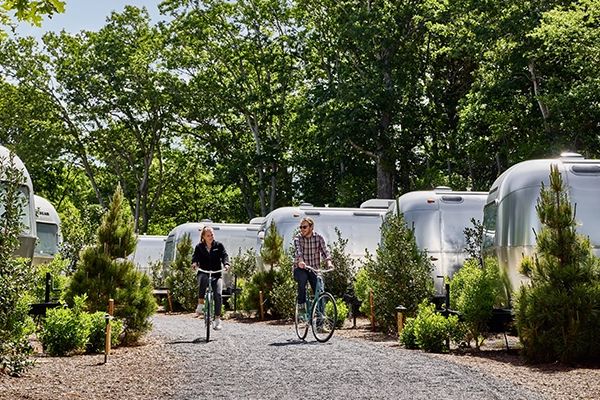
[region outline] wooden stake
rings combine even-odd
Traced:
[[[109,310],[107,318],[106,332],[105,353],[104,363],[108,362],[107,361],[107,357],[110,352],[111,344],[111,327],[110,320],[112,319],[114,308],[114,301],[113,299],[109,299]]]
[[[375,332],[375,324],[374,307],[374,303],[372,290],[371,289],[369,293],[370,295],[370,302],[371,318],[371,322],[372,332]]]
[[[260,310],[261,316],[261,320],[265,321],[264,320],[264,314],[263,297],[263,293],[261,290],[259,293]]]

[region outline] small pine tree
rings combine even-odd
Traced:
[[[263,263],[269,265],[271,270],[274,267],[278,267],[284,258],[284,254],[283,237],[278,234],[276,226],[274,221],[271,221],[271,224],[269,228],[269,232],[264,238],[264,242],[262,247],[260,253]]]
[[[402,305],[409,310],[416,311],[420,303],[425,299],[429,299],[433,294],[433,280],[432,276],[433,266],[424,252],[417,247],[413,231],[409,229],[401,214],[396,215],[387,214],[381,227],[382,241],[376,252],[377,256],[375,260],[368,258],[365,267],[373,293],[375,312],[375,318],[384,331],[391,331],[396,328],[397,320],[397,312],[396,307]]]
[[[190,235],[186,234],[177,246],[176,258],[170,266],[170,271],[166,281],[172,300],[177,305],[186,311],[193,311],[197,307],[198,301],[198,287],[196,275],[196,271],[191,269],[192,244]]]
[[[335,298],[343,298],[343,296],[351,291],[352,282],[356,272],[355,261],[345,250],[349,239],[343,239],[339,228],[334,228],[338,239],[333,245],[329,245],[329,248],[335,270],[329,273],[324,274],[324,278],[326,290],[330,292]]]
[[[562,178],[557,166],[552,165],[550,175],[550,184],[548,188],[543,184],[536,208],[542,227],[541,232],[537,234],[536,255],[524,258],[519,266],[520,272],[529,279],[529,283],[521,286],[516,297],[515,322],[520,340],[523,345],[522,356],[529,362],[553,362],[557,360],[567,363],[597,358],[600,354],[600,286],[598,262],[593,255],[589,239],[577,233],[575,215],[569,201],[567,188],[563,184]]]
[[[153,287],[149,278],[143,273],[136,271],[135,265],[126,257],[133,252],[137,243],[133,228],[133,219],[130,210],[124,202],[124,197],[120,185],[116,189],[108,211],[104,215],[98,232],[96,245],[85,249],[82,254],[76,270],[72,277],[65,299],[69,305],[73,304],[74,297],[87,295],[86,305],[89,312],[108,311],[109,299],[115,299],[115,317],[124,319],[123,343],[134,343],[146,332],[151,328],[149,318],[157,309],[156,302],[152,294]]]

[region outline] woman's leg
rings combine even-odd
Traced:
[[[208,275],[204,273],[198,273],[197,275],[198,287],[198,304],[204,304],[204,299],[207,287],[208,287]]]
[[[212,287],[214,295],[215,303],[215,318],[217,319],[221,317],[222,309],[222,287],[223,285],[222,278],[219,278],[212,281]]]

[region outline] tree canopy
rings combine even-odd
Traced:
[[[127,6],[122,13],[113,13],[98,32],[50,32],[41,39],[16,37],[0,42],[0,143],[14,150],[31,170],[37,192],[54,202],[78,208],[95,203],[104,208],[118,183],[133,213],[136,232],[164,234],[178,224],[208,218],[214,221],[243,222],[278,207],[308,202],[318,205],[355,206],[370,198],[392,198],[409,191],[448,185],[456,189],[486,190],[505,168],[530,158],[554,158],[564,151],[575,151],[595,159],[600,151],[598,53],[600,0],[533,2],[402,2],[395,0],[363,3],[352,0],[311,2],[270,0],[164,0],[159,7],[166,19],[152,25],[147,9]]]

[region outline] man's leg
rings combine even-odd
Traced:
[[[308,274],[306,270],[301,268],[296,267],[294,270],[294,279],[297,283],[298,281],[297,302],[299,305],[304,306],[306,302],[306,287],[308,280]]]

